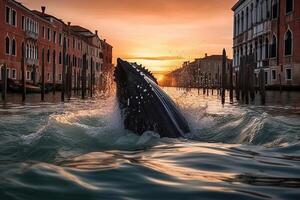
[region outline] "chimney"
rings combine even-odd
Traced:
[[[98,35],[98,30],[95,30],[95,35],[99,36]]]
[[[71,24],[71,22],[68,22],[68,26],[72,25]]]
[[[41,8],[43,14],[45,14],[46,8],[47,7],[43,6]]]
[[[207,55],[209,54],[205,53],[205,57],[209,56]]]

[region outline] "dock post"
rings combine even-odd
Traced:
[[[82,79],[81,83],[82,85],[81,84],[82,94],[82,99],[85,99],[86,91],[86,74],[87,56],[85,53],[83,56],[83,62],[82,75]]]
[[[70,60],[71,59],[68,59],[67,74],[67,94],[68,100],[70,100],[72,95],[72,64]]]
[[[226,65],[227,61],[226,63],[227,60],[226,53],[225,49],[223,49],[222,60],[222,84],[221,89],[222,87],[221,94],[222,104],[225,104],[225,87],[226,81],[225,83],[226,79],[225,80],[226,72]]]
[[[230,93],[229,91],[230,95],[229,93],[230,99],[230,103],[233,103],[233,67],[231,62],[229,65],[229,87]]]
[[[93,58],[91,58],[90,69],[90,96],[92,99],[93,95]]]
[[[265,85],[264,70],[262,69],[260,69],[259,80],[260,78],[260,87],[261,103],[263,105],[265,105]]]
[[[42,75],[42,79],[41,92],[41,101],[44,101],[45,95],[45,50],[43,47],[42,54],[42,73],[41,71]]]
[[[4,64],[1,69],[2,81],[2,90],[1,92],[2,96],[2,100],[5,101],[6,101],[7,91],[7,68],[6,64]]]
[[[52,74],[53,84],[52,88],[53,86],[53,92],[52,90],[54,96],[56,92],[56,51],[53,51],[53,73]]]
[[[23,43],[22,46],[22,52],[21,65],[22,81],[21,79],[22,83],[22,102],[25,102],[26,98],[26,77],[25,62],[25,47]]]
[[[66,55],[66,39],[67,38],[63,37],[63,58],[62,62],[63,60],[62,69],[62,80],[61,95],[61,101],[64,102],[65,100],[65,88],[66,82],[65,78],[67,77],[65,77],[66,63],[67,56]]]

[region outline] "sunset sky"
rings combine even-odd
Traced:
[[[230,57],[232,57],[232,15],[231,8],[237,0],[127,0],[32,0],[21,0],[20,2],[31,9],[40,9],[41,4],[47,7],[46,12],[73,24],[77,24],[88,28],[93,31],[95,29],[99,30],[101,37],[107,39],[109,43],[113,45],[114,62],[119,57],[132,61],[142,63],[153,71],[158,72],[168,71],[180,67],[183,61],[190,60],[204,56],[205,53],[212,54],[221,54],[222,48],[226,48]]]

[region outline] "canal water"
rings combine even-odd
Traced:
[[[166,92],[177,102],[190,124],[193,132],[186,138],[176,139],[160,138],[156,133],[146,132],[141,137],[123,129],[117,104],[114,95],[102,95],[95,99],[83,100],[73,99],[65,103],[59,103],[59,96],[48,95],[45,103],[39,103],[39,95],[28,96],[30,103],[20,104],[20,96],[9,95],[10,102],[0,104],[0,199],[52,200],[65,199],[122,199],[126,200],[145,199],[238,199],[300,199],[300,93],[290,93],[267,92],[267,106],[261,106],[258,101],[250,105],[241,105],[237,103],[221,105],[218,95],[206,96],[196,90],[187,91],[174,88],[165,88]]]

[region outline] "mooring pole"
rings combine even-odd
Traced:
[[[85,99],[86,91],[86,76],[87,60],[87,54],[84,54],[83,57],[83,61],[82,76],[82,83],[81,81],[82,87],[81,85],[82,93],[82,99]]]
[[[53,72],[52,76],[53,82],[53,87],[52,85],[53,89],[53,94],[57,93],[56,92],[56,51],[54,51],[53,54]]]
[[[6,64],[4,64],[1,69],[2,71],[2,93],[1,91],[2,95],[2,100],[5,101],[6,101],[7,91],[7,68]]]
[[[223,49],[222,60],[222,89],[221,94],[222,104],[225,104],[225,87],[226,81],[225,83],[226,79],[225,80],[226,73],[226,65],[227,61],[226,63],[227,60],[226,53],[225,49]]]
[[[21,64],[22,80],[22,101],[24,102],[26,99],[26,77],[25,62],[25,47],[23,43],[22,46],[22,53]]]
[[[93,62],[93,58],[91,58],[90,69],[90,96],[92,99],[93,95],[93,64],[94,66]]]
[[[67,75],[67,92],[68,100],[70,100],[72,95],[72,64],[69,58],[68,60]]]
[[[230,95],[229,93],[230,99],[230,103],[233,103],[233,66],[231,62],[229,65],[229,74],[230,72],[229,77],[229,85],[230,93],[229,91]]]
[[[64,102],[65,98],[65,91],[66,83],[65,78],[66,62],[67,57],[66,56],[66,39],[67,38],[63,37],[63,57],[62,72],[62,81],[61,96],[61,101]]]
[[[44,101],[45,95],[45,50],[43,47],[42,54],[42,79],[41,94],[41,101]]]
[[[260,80],[260,87],[261,103],[263,105],[265,105],[265,85],[264,70],[262,69],[260,69],[260,76],[259,74]]]

